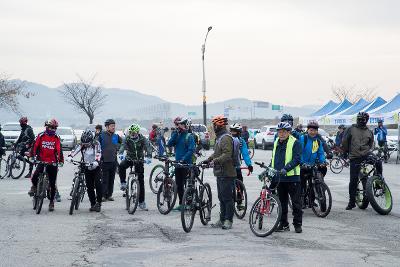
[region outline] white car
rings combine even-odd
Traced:
[[[77,138],[74,131],[71,127],[58,127],[57,130],[57,134],[60,136],[61,140],[62,148],[64,148],[72,150],[77,144]]]
[[[254,142],[255,148],[259,148],[260,147],[265,150],[269,147],[272,147],[274,142],[274,138],[277,131],[276,130],[276,126],[274,125],[265,125],[267,126],[263,126],[260,130],[260,132],[255,135]]]
[[[6,145],[7,148],[11,147],[12,144],[16,142],[19,137],[21,131],[21,127],[19,123],[20,122],[10,122],[3,125],[2,126],[2,131],[1,131],[4,137]]]

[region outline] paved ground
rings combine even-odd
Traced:
[[[165,216],[159,214],[155,205],[156,197],[147,189],[147,203],[150,209],[148,212],[138,211],[133,215],[129,215],[124,209],[124,200],[120,191],[115,192],[116,201],[104,203],[102,213],[88,213],[89,204],[87,198],[78,212],[72,216],[68,215],[69,202],[67,198],[70,189],[74,168],[67,163],[61,170],[58,183],[63,199],[61,203],[56,203],[56,212],[49,214],[46,208],[40,215],[36,215],[32,209],[31,201],[27,194],[30,184],[29,179],[13,180],[9,178],[0,181],[0,266],[188,266],[247,266],[261,264],[275,265],[288,264],[295,266],[331,266],[362,265],[399,266],[400,258],[400,205],[400,186],[399,173],[400,167],[393,164],[385,164],[384,170],[394,198],[394,209],[390,216],[380,216],[371,208],[363,210],[344,211],[347,202],[348,170],[337,176],[329,172],[325,180],[331,189],[334,201],[331,213],[326,219],[316,218],[309,209],[305,211],[303,222],[303,234],[297,234],[292,231],[284,233],[276,233],[266,238],[258,238],[253,235],[249,228],[247,215],[244,220],[235,220],[233,229],[228,231],[202,226],[197,215],[192,232],[187,234],[182,230],[179,213],[171,213]],[[244,178],[251,204],[257,198],[261,184],[254,175]],[[271,151],[257,150],[255,158],[260,161],[269,159]],[[214,199],[217,203],[215,180],[208,172],[206,180],[212,185]],[[217,219],[218,207],[213,210],[213,219]],[[152,166],[146,166],[147,175]],[[255,174],[260,173],[259,169],[255,167]]]

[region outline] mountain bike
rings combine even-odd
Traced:
[[[6,158],[5,160],[2,155],[1,157],[0,155],[0,179],[2,179],[6,177],[8,173],[8,170]]]
[[[21,145],[17,145],[12,151],[12,152],[8,157],[6,163],[6,171],[5,169],[6,176],[11,177],[14,179],[19,179],[23,174],[25,170],[26,166],[26,159],[20,155],[20,152],[22,148]]]
[[[177,186],[175,180],[173,179],[174,173],[174,167],[177,162],[171,160],[167,157],[156,157],[165,164],[162,169],[163,173],[159,177],[158,179],[162,179],[157,194],[157,207],[160,213],[164,215],[168,214],[173,208],[176,202],[177,194]],[[172,173],[170,172],[172,169]]]
[[[127,210],[129,214],[134,214],[136,210],[139,203],[140,187],[138,178],[138,174],[135,167],[133,166],[136,164],[142,164],[145,162],[142,160],[131,160],[133,163],[132,167],[131,165],[129,174],[127,178],[127,184],[124,195],[125,195],[126,205],[126,210]]]
[[[149,181],[149,185],[151,190],[154,194],[158,194],[159,188],[162,183],[164,179],[164,176],[168,173],[169,177],[173,178],[175,174],[174,166],[170,164],[168,164],[168,169],[167,167],[166,160],[168,160],[167,156],[158,157],[160,156],[155,156],[154,158],[164,162],[164,166],[163,164],[158,164],[153,167],[150,173]]]
[[[85,163],[84,161],[80,161],[70,160],[70,162],[74,165],[78,166],[78,170],[75,172],[75,176],[74,176],[72,188],[70,196],[71,196],[71,201],[70,205],[69,214],[72,215],[74,210],[78,210],[80,204],[83,200],[85,195],[86,190],[85,173],[85,168],[91,166],[91,164],[89,163]]]
[[[324,181],[323,175],[320,170],[321,167],[327,166],[323,164],[315,164],[313,165],[301,165],[302,170],[306,170],[308,175],[306,175],[306,185],[305,192],[302,192],[302,203],[305,203],[308,207],[312,209],[313,213],[318,217],[324,218],[329,214],[332,207],[332,198],[330,190],[328,186]]]
[[[372,167],[368,165],[366,161],[362,161],[361,164],[360,171],[358,177],[357,187],[356,194],[356,205],[361,209],[365,209],[369,206],[368,195],[367,197],[366,186],[368,178],[373,172],[374,171]]]
[[[261,190],[260,195],[254,203],[251,209],[249,216],[249,223],[251,231],[258,237],[265,237],[273,233],[276,229],[280,221],[282,214],[282,207],[279,198],[271,192],[277,187],[270,189],[271,182],[276,178],[279,177],[278,171],[265,165],[264,163],[254,162],[258,165],[266,170],[262,172],[258,177],[263,180],[263,185]]]
[[[241,180],[235,178],[234,183],[234,198],[233,196],[234,202],[234,212],[236,216],[239,220],[244,218],[246,214],[248,201],[246,188],[244,184]],[[249,169],[246,167],[241,167],[241,169]],[[247,175],[248,177],[250,174],[250,170]]]
[[[212,194],[210,185],[207,183],[203,183],[204,173],[204,169],[209,167],[208,165],[200,164],[197,165],[180,163],[176,163],[176,167],[188,168],[190,170],[190,174],[187,179],[187,183],[185,191],[183,197],[182,201],[181,218],[182,227],[185,232],[190,232],[193,226],[195,214],[199,210],[200,220],[203,225],[207,225],[211,219],[212,201]],[[202,169],[200,172],[200,168]]]
[[[350,165],[349,160],[343,157],[343,154],[339,154],[339,155],[333,157],[330,161],[329,166],[330,164],[330,169],[333,173],[338,174],[340,174],[343,170],[345,168],[349,168]]]
[[[47,166],[58,166],[58,164],[56,163],[50,163],[39,161],[35,161],[34,164],[40,164],[44,165],[43,172],[40,173],[38,179],[36,190],[33,194],[32,200],[33,202],[33,209],[36,210],[36,214],[40,214],[42,207],[44,198],[49,197],[50,190],[49,192],[49,179],[48,175],[46,171]]]

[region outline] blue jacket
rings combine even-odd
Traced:
[[[344,134],[344,130],[342,133],[337,132],[337,134],[335,140],[335,145],[339,147],[340,147],[343,139]]]
[[[326,159],[325,160],[324,148],[323,150],[323,145],[320,140],[316,137],[313,138],[308,135],[304,135],[300,137],[300,142],[302,149],[301,163],[303,164],[314,165],[317,161],[320,163],[324,163]],[[306,144],[304,143],[307,142]]]
[[[282,143],[278,141],[277,147],[275,153],[275,162],[273,168],[279,171],[283,169],[287,171],[291,171],[293,169],[301,163],[301,159],[302,149],[300,142],[296,140],[293,147],[293,156],[292,161],[290,161],[286,166],[285,163],[287,141],[286,141]],[[280,177],[280,182],[299,182],[300,180],[300,174],[294,176],[290,176]]]
[[[236,140],[239,140],[240,144],[239,143],[240,150],[237,156],[239,158],[235,161],[237,161],[237,165],[236,163],[234,164],[239,166],[234,166],[238,169],[240,169],[241,160],[240,159],[240,155],[242,155],[242,157],[246,165],[247,166],[251,166],[252,164],[250,157],[248,148],[245,140],[241,137],[240,137]],[[236,136],[235,138],[237,138]]]
[[[193,135],[189,133],[185,131],[181,133],[173,133],[171,137],[168,142],[167,146],[170,147],[174,146],[175,148],[175,159],[178,161],[183,161],[190,164],[193,163],[193,156],[196,147],[195,142]]]
[[[377,135],[377,140],[380,141],[386,142],[387,141],[386,136],[387,138],[387,131],[386,127],[382,126],[382,128],[377,127],[377,128],[374,129],[374,135]]]

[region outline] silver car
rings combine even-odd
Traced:
[[[60,136],[61,140],[62,148],[72,150],[77,144],[77,138],[74,131],[71,127],[58,127],[57,130],[57,134]]]
[[[2,133],[4,137],[6,145],[7,148],[11,147],[13,143],[15,143],[19,137],[21,131],[21,127],[18,121],[13,123],[5,123],[2,127]]]

